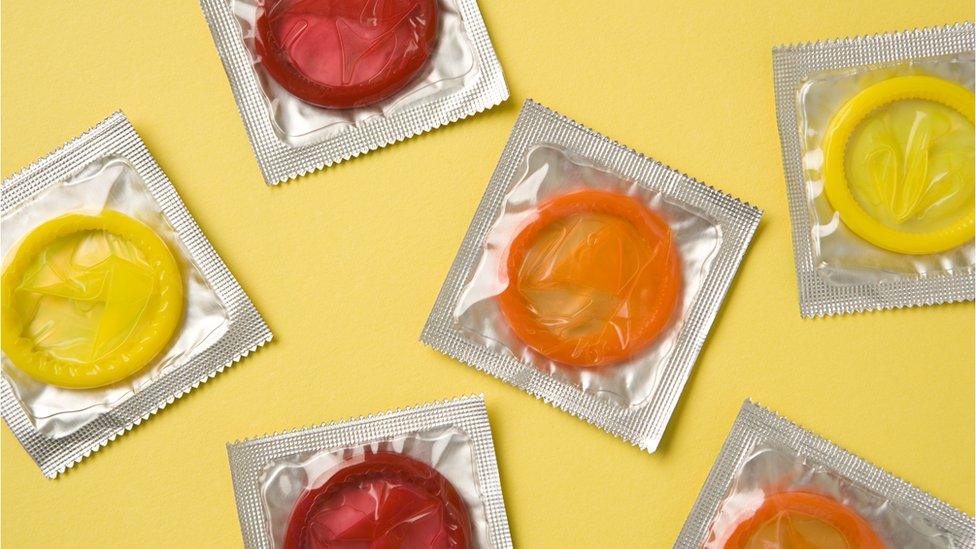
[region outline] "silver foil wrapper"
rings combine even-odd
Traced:
[[[802,85],[823,76],[854,79],[873,70],[883,71],[890,76],[919,73],[936,75],[972,89],[972,61],[974,50],[974,27],[970,22],[941,27],[777,47],[773,51],[774,78],[778,125],[787,187],[801,316],[809,317],[965,301],[973,301],[976,288],[973,242],[941,254],[907,256],[881,250],[851,234],[843,225],[843,220],[829,219],[829,205],[822,204],[822,182],[804,175],[814,171],[804,164],[805,141],[812,130],[803,127],[804,105],[799,96]],[[817,154],[807,153],[807,160],[820,158]],[[819,237],[826,232],[832,233],[829,240]],[[835,259],[840,253],[847,256],[842,262]],[[823,109],[823,104],[814,104],[811,109]]]
[[[46,477],[53,478],[269,341],[273,335],[255,307],[206,238],[170,182],[124,115],[120,111],[2,183],[2,214],[6,238],[14,236],[6,231],[21,233],[60,213],[108,208],[143,217],[168,242],[181,265],[186,283],[186,307],[183,321],[167,350],[141,371],[120,382],[108,386],[83,390],[60,389],[26,377],[4,356],[0,394],[3,418]],[[17,242],[4,242],[5,249]]]
[[[486,372],[647,451],[655,451],[702,346],[762,215],[759,210],[640,154],[530,100],[524,106],[421,335],[421,341],[458,360]],[[634,198],[666,219],[681,254],[685,292],[666,329],[646,348],[622,363],[595,369],[567,367],[549,360],[512,337],[494,304],[500,282],[490,280],[512,228],[524,217],[526,205],[578,189],[613,190]]]
[[[508,98],[509,92],[476,0],[437,0],[440,17],[438,42],[422,74],[401,91],[375,105],[346,109],[325,109],[306,103],[283,89],[263,68],[255,48],[255,18],[263,3],[258,0],[201,0],[201,5],[226,72],[243,121],[266,183],[273,185],[301,176],[476,114],[499,104]]]
[[[970,549],[974,548],[974,522],[972,518],[923,491],[764,408],[747,400],[743,405],[691,511],[674,545],[678,549],[693,549],[721,546],[715,530],[727,530],[736,516],[754,504],[764,485],[828,495],[859,514],[889,547],[919,547]]]
[[[365,452],[390,451],[401,453],[425,463],[447,478],[459,493],[469,510],[472,527],[471,546],[485,549],[510,548],[512,545],[486,407],[482,396],[468,396],[449,400],[235,442],[227,446],[244,546],[249,549],[281,547],[290,514],[297,498],[317,481],[323,480],[349,460],[355,460]]]

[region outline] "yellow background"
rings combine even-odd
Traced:
[[[2,173],[5,178],[113,112],[125,111],[216,247],[275,331],[277,340],[54,481],[46,480],[4,425],[2,432],[2,541],[9,547],[234,547],[241,543],[224,443],[236,439],[469,393],[486,394],[514,542],[521,547],[669,547],[681,527],[744,398],[751,397],[973,515],[974,511],[974,311],[971,303],[803,321],[799,316],[784,181],[775,118],[770,48],[778,44],[935,25],[975,18],[971,1],[918,1],[599,2],[482,0],[482,10],[513,96],[499,108],[276,188],[264,186],[202,12],[193,0],[72,2],[5,0],[2,6]],[[648,455],[515,389],[424,347],[416,340],[522,104],[527,96],[765,210],[765,216],[657,453]]]

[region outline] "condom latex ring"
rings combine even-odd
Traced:
[[[53,385],[78,389],[98,387],[118,381],[143,368],[167,346],[179,324],[183,308],[183,281],[177,263],[164,241],[148,226],[121,213],[107,210],[95,216],[76,214],[64,215],[38,226],[20,243],[2,276],[2,297],[0,321],[3,350],[15,366],[37,380]]]
[[[906,76],[884,80],[865,89],[852,98],[834,115],[824,136],[824,182],[826,196],[844,224],[860,237],[881,248],[905,254],[929,254],[950,250],[974,238],[974,94],[966,88],[943,79],[927,76]]]
[[[635,199],[613,192],[587,190],[562,195],[542,204],[533,218],[512,241],[503,264],[506,288],[498,297],[501,311],[516,335],[534,350],[555,361],[571,366],[594,367],[612,364],[631,357],[651,343],[666,326],[675,308],[681,288],[681,266],[670,228],[664,220]]]
[[[436,0],[265,0],[256,22],[258,39],[256,45],[261,62],[274,79],[289,92],[307,102],[327,108],[344,109],[372,104],[392,96],[413,80],[424,67],[433,50],[437,38],[438,16]]]
[[[782,492],[767,495],[761,505],[750,517],[736,525],[735,529],[724,545],[725,549],[747,549],[769,547],[815,547],[819,549],[881,549],[885,547],[881,540],[864,519],[842,504],[829,497],[807,492]]]
[[[305,491],[299,498],[291,514],[284,544],[285,549],[322,549],[336,547],[368,547],[372,549],[420,548],[443,549],[464,549],[469,546],[470,526],[467,507],[451,483],[431,467],[404,455],[390,452],[365,454],[361,461],[342,467],[319,486]]]

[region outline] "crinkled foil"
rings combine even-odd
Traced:
[[[761,211],[621,145],[529,99],[525,104],[491,180],[421,335],[421,340],[435,349],[520,388],[553,405],[650,452],[656,449],[717,313],[761,217]],[[695,299],[687,307],[666,360],[647,366],[655,369],[653,386],[639,402],[617,402],[567,379],[561,379],[523,360],[471,338],[456,322],[455,314],[467,283],[478,264],[493,224],[500,214],[529,150],[542,145],[557,147],[661,197],[665,201],[690,210],[714,224],[721,235],[710,258],[710,266],[702,275]]]
[[[435,443],[434,454],[443,455],[449,445],[470,445],[474,481],[471,486],[456,486],[464,493],[477,492],[478,502],[467,502],[472,510],[478,508],[477,516],[473,517],[477,531],[483,523],[485,531],[477,532],[473,540],[478,542],[476,546],[495,549],[512,547],[489,422],[483,396],[467,396],[452,400],[403,409],[232,443],[227,446],[239,518],[245,546],[249,549],[272,549],[280,536],[281,524],[272,524],[272,516],[288,518],[282,509],[272,509],[266,493],[270,491],[274,497],[282,495],[267,486],[270,478],[281,477],[285,469],[294,469],[297,463],[308,464],[310,459],[335,460],[337,456],[362,452],[365,447],[389,449],[384,446],[392,443],[394,451],[402,446],[404,437],[423,436]],[[292,479],[280,486],[288,486],[288,492],[295,492]]]
[[[261,72],[258,61],[247,45],[253,41],[252,22],[239,21],[239,15],[254,13],[254,1],[230,0],[201,0],[202,7],[265,181],[272,186],[493,108],[508,98],[509,92],[476,0],[440,0],[445,19],[439,40],[451,52],[435,53],[430,74],[378,105],[346,110],[321,109],[296,99]],[[471,65],[455,75],[440,65],[439,55],[458,56],[463,49],[465,58],[445,61],[454,70],[464,61]],[[285,126],[307,129],[292,136]]]
[[[877,532],[891,541],[896,538],[901,540],[894,546],[973,548],[976,531],[972,518],[921,490],[762,407],[747,400],[743,405],[724,444],[674,545],[678,549],[699,549],[707,542],[713,524],[723,503],[733,489],[746,464],[759,451],[788,452],[808,465],[817,468],[816,472],[803,478],[824,483],[823,489],[835,492],[853,506],[874,511],[875,516],[865,517],[884,530]],[[885,514],[900,513],[911,519],[901,521],[885,520]]]
[[[144,223],[163,239],[177,261],[184,283],[182,318],[167,346],[142,368],[111,384],[81,389],[55,386],[34,378],[23,371],[4,353],[0,353],[3,375],[22,408],[40,434],[51,439],[63,438],[109,411],[173,369],[178,367],[223,336],[229,326],[230,319],[223,304],[193,260],[136,169],[123,158],[112,155],[91,160],[81,169],[5,213],[0,219],[0,230],[3,236],[0,248],[6,270],[26,236],[43,224],[67,214],[97,215],[109,211],[125,214]],[[87,253],[78,248],[74,261],[86,264]]]
[[[640,406],[651,396],[660,380],[661,365],[668,361],[691,309],[696,302],[722,242],[721,229],[708,215],[668,199],[640,184],[595,165],[587,159],[553,145],[537,145],[529,148],[514,179],[499,216],[490,229],[482,253],[475,258],[476,265],[463,287],[454,315],[455,327],[476,344],[498,354],[508,354],[565,383],[580,387],[584,391],[623,407]],[[651,342],[630,356],[607,367],[594,368],[569,366],[538,352],[514,333],[500,306],[501,294],[511,285],[506,276],[500,276],[512,242],[521,229],[545,202],[579,191],[602,191],[630,197],[657,215],[668,225],[681,272],[680,296],[663,329]],[[573,323],[573,314],[546,320],[553,325],[569,325]],[[619,326],[617,330],[619,340],[627,341],[630,330]],[[559,271],[557,258],[551,257],[547,266],[550,272]],[[581,298],[582,294],[563,295],[560,300],[569,301]],[[612,265],[612,260],[605,257],[599,260]]]
[[[202,274],[206,283],[216,294],[229,319],[226,330],[214,341],[172,367],[162,376],[146,383],[134,395],[65,436],[55,437],[40,433],[22,406],[5,376],[0,385],[3,418],[46,477],[53,478],[137,425],[180,397],[216,375],[271,339],[272,334],[253,304],[218,255],[182,202],[175,189],[124,115],[118,111],[93,128],[3,182],[2,191],[2,215],[6,215],[45,191],[57,185],[93,162],[108,157],[119,157],[134,169],[174,230],[181,246]]]
[[[797,94],[800,86],[813,75],[826,71],[857,67],[883,65],[975,51],[974,26],[971,22],[948,26],[796,45],[781,46],[773,49],[773,60],[777,116],[793,233],[793,242],[801,315],[808,317],[964,301],[972,301],[976,292],[976,272],[972,265],[936,273],[878,276],[871,280],[864,280],[841,284],[831,282],[819,271],[816,260],[814,229],[808,209],[808,200],[803,168]]]

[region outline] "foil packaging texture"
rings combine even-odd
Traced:
[[[508,548],[512,545],[486,407],[483,396],[467,396],[454,399],[230,443],[227,447],[244,544],[247,549],[270,549],[282,546],[289,518],[296,501],[305,490],[326,481],[330,471],[335,471],[345,462],[354,461],[365,453],[392,452],[403,454],[432,467],[449,481],[461,496],[469,512],[472,547],[487,549]]]
[[[541,399],[647,451],[655,451],[713,321],[762,215],[757,209],[644,156],[529,100],[524,106],[482,200],[421,335],[421,340],[435,349],[520,388]],[[539,202],[580,189],[617,191],[636,200],[667,221],[680,256],[684,291],[667,326],[648,347],[620,363],[595,369],[566,367],[535,352],[513,335],[498,312],[498,264],[511,237]]]
[[[764,408],[747,400],[743,405],[691,511],[674,545],[675,549],[697,549],[724,546],[724,538],[739,520],[747,518],[762,500],[763,492],[798,491],[823,495],[837,501],[863,518],[888,547],[970,549],[974,548],[974,522],[972,518],[923,491]]]
[[[945,252],[925,255],[900,254],[881,249],[851,233],[823,196],[822,157],[817,140],[831,114],[845,101],[870,84],[890,77],[912,74],[932,75],[974,90],[973,63],[976,41],[972,22],[940,27],[779,47],[773,50],[774,79],[778,124],[790,212],[801,316],[810,317],[974,300],[976,289],[976,251],[973,241]]]
[[[260,314],[211,245],[125,116],[120,111],[2,183],[2,217],[5,261],[22,236],[42,222],[66,213],[96,213],[105,209],[120,211],[150,225],[167,243],[180,265],[185,285],[183,318],[168,347],[147,366],[118,383],[92,389],[65,389],[41,383],[18,370],[4,354],[0,394],[3,418],[46,477],[53,478],[272,339],[272,335]]]
[[[439,34],[432,55],[419,76],[394,95],[375,104],[347,109],[327,109],[307,103],[289,93],[268,74],[257,55],[255,22],[262,3],[257,0],[201,0],[201,4],[260,168],[267,184],[275,185],[484,111],[507,100],[509,93],[476,0],[438,0]]]

